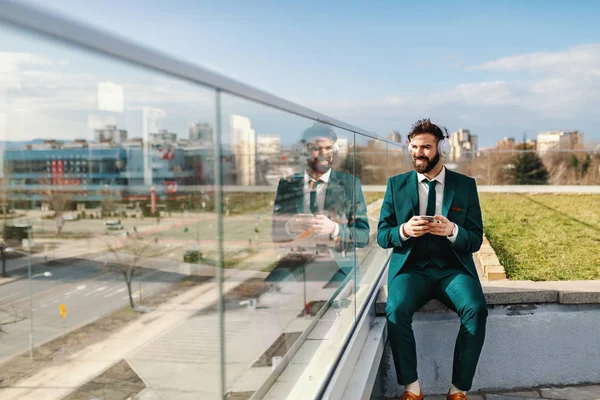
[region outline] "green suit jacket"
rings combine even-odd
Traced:
[[[483,230],[482,217],[475,179],[446,169],[446,180],[444,186],[442,206],[442,214],[458,226],[458,235],[455,243],[449,243],[454,254],[462,266],[474,276],[478,277],[472,254],[479,250],[482,242]],[[401,270],[405,264],[415,243],[416,238],[410,238],[402,243],[399,230],[400,226],[414,216],[419,214],[419,206],[417,174],[415,170],[389,178],[379,218],[377,237],[378,244],[383,248],[393,248],[393,252],[390,262],[388,278],[390,282]]]
[[[369,242],[369,235],[370,231],[366,204],[359,179],[343,172],[332,170],[326,193],[323,213],[333,221],[339,223],[339,235],[336,241],[331,241],[331,248],[333,252],[333,259],[346,277],[355,267],[354,248],[365,248]],[[295,215],[304,212],[304,173],[293,175],[286,179],[281,179],[278,185],[273,214],[272,233],[273,242],[286,242],[294,240],[296,235],[289,235],[286,228],[287,221]]]
[[[363,248],[367,246],[369,241],[369,227],[366,204],[359,179],[343,172],[332,170],[325,196],[325,201],[323,213],[329,218],[339,224],[339,250],[351,250],[355,248]],[[287,234],[286,225],[288,219],[299,213],[304,213],[304,173],[293,175],[286,179],[281,179],[278,185],[273,214],[272,237],[274,242],[284,242],[293,240],[296,236]]]

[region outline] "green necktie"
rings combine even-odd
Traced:
[[[317,188],[319,183],[318,179],[317,181],[314,181],[314,180],[310,182],[311,189],[310,194],[310,210],[312,214],[316,214],[319,210],[317,198]]]
[[[433,180],[428,182],[429,189],[428,196],[426,212],[426,215],[430,216],[434,216],[435,214],[436,202],[436,192],[435,188],[436,184],[436,180]]]

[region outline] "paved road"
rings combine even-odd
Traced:
[[[91,322],[104,315],[128,304],[127,290],[123,277],[115,273],[106,273],[103,269],[104,261],[114,261],[112,254],[100,253],[90,260],[80,259],[70,264],[52,269],[53,274],[51,278],[42,277],[33,279],[34,343],[39,344],[65,333],[77,327]],[[24,279],[1,286],[0,297],[0,308],[7,311],[2,317],[6,319],[15,316],[23,319],[16,323],[3,326],[6,333],[0,336],[0,363],[29,348],[29,281]],[[175,271],[179,264],[166,260],[153,260],[146,263],[141,275],[142,301],[144,296],[161,290],[185,276],[169,270]],[[134,301],[138,301],[140,294],[139,280],[134,280]],[[67,319],[61,320],[59,306],[62,302],[66,305]],[[159,270],[158,267],[168,270]]]

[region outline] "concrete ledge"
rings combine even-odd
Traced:
[[[478,271],[478,273],[482,282],[488,281],[503,280],[507,278],[504,267],[500,263],[495,252],[487,239],[484,235],[482,244],[480,250],[472,255]]]
[[[597,338],[597,332],[600,325],[600,305],[530,304],[522,305],[496,306],[490,309],[487,325],[486,339],[474,381],[472,392],[483,391],[500,391],[560,384],[569,385],[600,382],[600,342]],[[453,351],[459,327],[458,318],[452,313],[416,313],[413,323],[413,329],[417,346],[419,380],[426,395],[445,393],[451,381]],[[383,398],[395,398],[402,394],[403,388],[397,382],[391,351],[387,342],[382,361]]]
[[[342,397],[345,400],[372,399],[373,391],[377,391],[379,385],[375,385],[378,378],[379,366],[382,360],[387,340],[386,320],[382,317],[376,317],[373,323],[354,369],[348,385]]]
[[[489,307],[490,306],[539,303],[558,303],[560,299],[560,291],[549,289],[534,289],[492,286],[483,286],[484,293]],[[593,302],[589,301],[595,298],[590,292],[569,292],[563,304],[581,304],[600,303],[600,293],[596,293],[596,297],[597,301]],[[427,313],[446,312],[450,311],[447,307],[437,300],[432,300],[422,307],[418,312]],[[376,315],[385,316],[385,310],[388,291],[387,285],[383,285],[378,296],[376,307]]]
[[[483,284],[483,290],[489,307],[506,305],[555,303],[562,304],[600,304],[600,281],[561,281],[543,282],[502,280]],[[384,317],[388,291],[387,285],[383,285],[379,293],[376,305],[376,314]],[[450,311],[442,303],[436,300],[432,300],[420,309],[419,312],[430,313]]]
[[[600,343],[597,339],[597,331],[600,324],[600,281],[567,281],[545,282],[499,280],[482,284],[488,302],[489,312],[486,341],[476,376],[473,390],[515,390],[521,388],[560,384],[564,385],[600,382]],[[418,351],[419,378],[426,394],[440,394],[446,391],[450,380],[454,343],[459,325],[458,317],[438,301],[432,300],[414,315],[413,327]],[[388,342],[382,360],[383,397],[399,397],[402,393],[402,387],[396,383],[394,365]],[[383,285],[379,293],[376,305],[376,313],[384,317],[388,290],[387,285]]]
[[[564,304],[600,304],[600,292],[571,291],[559,291],[559,303]]]

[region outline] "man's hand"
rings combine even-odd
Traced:
[[[414,237],[419,237],[425,234],[430,232],[430,227],[435,224],[428,221],[420,218],[418,216],[414,216],[403,225],[404,232],[405,236]]]
[[[321,214],[317,214],[314,219],[312,229],[316,234],[323,235],[330,235],[335,231],[336,223],[332,221],[326,216]]]
[[[431,234],[441,236],[449,236],[452,234],[454,227],[454,223],[449,220],[445,217],[441,215],[435,215],[434,218],[436,222],[431,223],[430,232]]]

